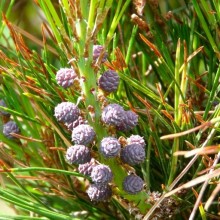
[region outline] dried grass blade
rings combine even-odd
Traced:
[[[186,189],[194,186],[198,184],[207,181],[205,180],[210,180],[212,178],[216,177],[220,175],[220,168],[215,170],[210,174],[207,174],[196,178],[188,182],[165,194],[165,197],[168,197],[184,189]]]
[[[212,125],[212,123],[210,122],[205,122],[205,123],[194,128],[190,129],[189,130],[177,133],[163,136],[160,138],[161,140],[170,139],[174,139],[174,138],[183,136],[191,133],[201,129],[205,130],[206,129]]]
[[[219,145],[215,145],[217,146],[210,146],[200,149],[202,148],[192,150],[190,151],[179,151],[174,153],[174,156],[178,156],[181,155],[187,157],[185,158],[190,157],[196,155],[203,155],[214,154],[218,153],[220,149]]]
[[[208,210],[214,199],[216,197],[220,190],[220,183],[218,184],[217,184],[216,188],[213,190],[210,196],[205,205],[204,209],[207,210]]]

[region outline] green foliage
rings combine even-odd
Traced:
[[[18,216],[1,216],[0,219],[131,219],[139,216],[143,219],[150,219],[154,216],[165,220],[170,214],[175,219],[208,219],[210,215],[218,216],[217,198],[219,177],[218,172],[211,174],[218,166],[219,120],[220,108],[218,94],[220,89],[219,84],[220,73],[219,64],[219,39],[220,5],[219,1],[179,1],[169,1],[165,2],[128,0],[62,0],[58,1],[46,0],[31,1],[38,14],[43,17],[41,26],[25,30],[13,20],[12,11],[19,6],[17,1],[2,1],[0,5],[2,16],[0,23],[0,99],[4,100],[7,107],[0,106],[0,111],[3,110],[11,114],[10,118],[1,115],[0,149],[1,175],[0,198],[12,205]],[[109,165],[114,175],[114,180],[112,184],[113,196],[110,201],[103,203],[92,203],[85,192],[91,180],[78,173],[76,166],[67,164],[65,160],[65,151],[71,144],[71,134],[62,123],[58,123],[54,115],[54,107],[62,101],[77,103],[83,114],[96,133],[96,143],[93,147],[94,157],[102,163]],[[142,135],[146,142],[146,162],[133,168],[126,166],[118,159],[106,159],[99,155],[98,150],[100,140],[110,134],[122,139],[134,134]],[[99,119],[105,102],[121,104],[126,110],[131,110],[137,113],[139,117],[138,125],[132,131],[124,132],[107,129]],[[116,93],[108,95],[101,93],[97,84],[98,77],[108,68],[114,69],[120,75],[120,84]],[[72,87],[65,90],[56,83],[56,72],[63,67],[73,68],[81,80],[79,90]],[[128,172],[134,172],[143,178],[146,184],[145,189],[136,195],[130,195],[123,191],[122,182]],[[14,119],[22,132],[14,139],[7,139],[2,132],[2,127],[10,119]],[[108,60],[103,64],[100,57],[95,63],[93,59],[93,47],[96,43],[103,45],[108,54]],[[194,149],[201,149],[190,156],[195,156],[191,160],[182,156]],[[36,38],[33,33],[37,28],[40,39]],[[203,181],[196,182],[199,174]],[[206,178],[205,174],[210,174],[210,178]],[[168,200],[167,195],[171,195]]]

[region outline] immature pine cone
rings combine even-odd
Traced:
[[[10,139],[13,139],[16,138],[12,136],[11,133],[19,134],[20,132],[20,130],[16,123],[17,122],[12,121],[8,121],[7,123],[3,125],[3,132],[4,136],[5,136]]]
[[[101,117],[103,122],[109,125],[119,126],[122,122],[124,118],[125,111],[124,111],[123,107],[117,104],[109,104],[103,109]]]
[[[74,80],[78,79],[78,77],[74,70],[70,68],[62,68],[57,72],[56,76],[56,80],[58,84],[64,88],[67,88],[71,86],[72,84],[73,86]]]
[[[55,107],[54,113],[55,111],[55,114],[54,114],[57,120],[65,123],[69,123],[73,122],[78,119],[80,112],[77,106],[74,104],[70,102],[63,102],[59,104]]]
[[[68,148],[66,154],[66,160],[71,164],[83,164],[89,162],[91,159],[91,154],[89,148],[83,145],[75,145]]]
[[[131,130],[137,125],[138,121],[138,115],[132,111],[126,111],[125,110],[123,119],[120,124],[116,126],[117,129],[121,131],[127,131]]]
[[[107,137],[102,139],[100,147],[100,151],[103,155],[103,156],[107,158],[116,157],[119,153],[121,149],[121,146],[119,142],[116,138],[112,137]]]
[[[138,135],[131,135],[128,139],[127,137],[127,141],[128,145],[133,144],[138,144],[141,145],[144,149],[146,145],[144,139],[144,138]]]
[[[130,194],[135,194],[139,192],[143,189],[143,186],[144,182],[140,177],[133,174],[130,174],[132,175],[128,175],[124,180],[123,183],[123,187],[124,191],[128,192]]]
[[[80,164],[78,167],[79,174],[80,173],[86,176],[90,176],[93,168],[96,166],[96,163],[94,158],[92,158],[91,161],[83,164]]]
[[[97,61],[104,49],[105,48],[101,45],[94,45],[93,48],[93,60],[96,61]],[[107,59],[107,55],[108,56],[107,52],[104,52],[102,56],[102,61],[100,62],[104,63]]]
[[[93,128],[89,125],[87,125],[81,124],[83,125],[78,125],[77,127],[73,129],[72,134],[72,141],[76,142],[75,143],[75,144],[79,144],[88,145],[89,144],[94,140],[95,136],[95,132]]]
[[[131,144],[124,147],[121,152],[121,159],[123,162],[128,164],[132,166],[132,165],[136,165],[141,163],[144,162],[145,158],[146,158],[145,154],[145,150],[141,145],[137,144]]]
[[[117,90],[119,82],[119,77],[117,73],[115,71],[111,70],[108,70],[104,72],[99,79],[99,83],[98,83],[100,88],[104,91],[109,92],[113,92]]]
[[[100,164],[100,165],[95,166],[92,170],[91,175],[92,181],[97,184],[105,184],[105,185],[111,181],[113,177],[112,171],[111,170],[108,166]]]
[[[0,115],[6,116],[10,116],[10,113],[7,112],[1,109],[0,110]],[[8,107],[7,106],[4,100],[2,100],[4,99],[0,100],[0,106],[4,107]]]
[[[85,120],[80,116],[79,115],[78,119],[74,120],[76,121],[71,122],[67,123],[69,122],[65,123],[65,124],[67,128],[67,129],[71,131],[79,125],[83,124],[87,124],[89,123]]]
[[[112,191],[109,185],[103,185],[95,184],[91,184],[87,190],[87,193],[91,201],[101,202],[102,201],[106,201],[111,197],[112,193]]]

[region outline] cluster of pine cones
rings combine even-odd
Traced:
[[[78,165],[78,172],[91,178],[92,183],[87,190],[87,194],[91,200],[96,202],[108,200],[112,194],[112,190],[110,184],[114,177],[114,176],[109,166],[100,163],[92,157],[93,153],[90,146],[96,142],[96,133],[93,127],[89,125],[87,120],[83,118],[81,111],[78,107],[78,105],[70,102],[62,102],[55,107],[54,111],[54,115],[58,121],[64,124],[72,133],[71,137],[74,144],[67,149],[66,154],[66,159],[69,164]],[[126,139],[126,143],[124,147],[117,138],[112,136],[103,137],[98,147],[98,151],[101,156],[107,160],[110,158],[118,157],[122,162],[131,166],[137,165],[145,161],[145,141],[140,135],[132,135]],[[100,120],[104,125],[113,127],[119,131],[126,132],[132,130],[138,123],[138,115],[132,111],[126,111],[123,107],[118,104],[109,104],[103,108]],[[108,94],[117,90],[119,83],[119,75],[113,70],[108,69],[102,74],[97,83],[99,87],[104,93]],[[62,68],[57,72],[56,77],[57,83],[65,89],[73,85],[75,81],[80,81],[74,70],[70,68]],[[139,192],[143,189],[144,181],[138,176],[134,174],[130,174],[123,180],[123,187],[124,191],[130,194],[135,194]],[[100,54],[103,53],[103,47],[100,45],[94,45],[93,50],[93,59],[95,60],[99,59]],[[102,63],[107,59],[107,55],[106,51],[102,57]]]

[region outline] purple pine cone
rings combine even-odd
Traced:
[[[79,174],[80,173],[86,176],[90,176],[93,168],[97,165],[94,158],[92,158],[91,161],[86,163],[82,164],[81,163],[78,167]]]
[[[113,125],[116,126],[117,129],[121,131],[128,131],[132,129],[137,125],[138,121],[138,115],[132,111],[124,111],[123,107],[117,104],[109,104],[103,109],[101,118],[103,122],[109,125]]]
[[[136,165],[141,163],[144,162],[145,158],[146,158],[145,154],[145,150],[144,149],[141,145],[137,144],[131,144],[124,147],[121,152],[121,159],[123,162],[128,164],[132,166],[132,165]]]
[[[102,52],[103,52],[104,48],[102,45],[94,45],[93,48],[93,60],[96,61],[97,61]],[[100,62],[105,62],[107,60],[108,54],[107,52],[104,52],[102,56],[102,61]]]
[[[128,131],[133,129],[138,123],[138,115],[132,111],[125,111],[123,120],[122,120],[121,124],[117,125],[116,128],[121,131]]]
[[[67,123],[69,122],[65,123],[65,124],[67,128],[67,129],[71,131],[79,125],[86,124],[87,124],[89,123],[85,120],[80,116],[79,115],[78,119],[74,120],[76,121],[71,122]]]
[[[74,104],[70,102],[63,102],[59,104],[55,107],[54,113],[55,112],[54,116],[55,116],[57,120],[66,123],[70,123],[78,119],[80,112],[77,106]]]
[[[19,134],[20,132],[20,130],[17,124],[15,123],[17,122],[12,121],[8,121],[7,123],[3,125],[3,132],[4,136],[5,136],[10,139],[14,139],[16,138],[12,136],[11,133]]]
[[[78,79],[78,77],[74,70],[70,68],[62,68],[57,72],[56,76],[56,80],[58,84],[64,88],[67,88],[71,86],[72,84],[73,86],[74,80]]]
[[[143,137],[142,137],[138,135],[131,135],[127,140],[128,145],[133,144],[138,144],[142,146],[144,149],[146,145],[146,144]]]
[[[105,185],[111,181],[113,177],[112,171],[111,170],[108,166],[100,164],[100,165],[95,166],[92,170],[91,175],[92,181],[97,184],[105,184]]]
[[[109,92],[113,92],[117,90],[119,82],[119,77],[117,73],[115,71],[111,70],[108,70],[104,72],[99,79],[99,83],[98,83],[100,88],[104,91]]]
[[[72,134],[72,141],[76,142],[75,143],[75,144],[79,144],[88,145],[89,144],[94,140],[95,136],[95,132],[93,128],[89,125],[87,125],[81,124],[83,125],[78,125],[77,127],[73,129]]]
[[[143,189],[144,182],[140,177],[133,174],[130,175],[129,175],[124,179],[123,183],[123,187],[124,191],[128,192],[130,194],[135,194],[139,192]]]
[[[109,104],[103,109],[101,117],[103,122],[109,125],[120,126],[120,123],[121,125],[124,119],[124,116],[125,112],[122,106],[121,106],[117,104]]]
[[[119,153],[121,149],[121,146],[119,142],[116,138],[112,137],[107,137],[102,139],[100,147],[100,151],[103,155],[103,156],[107,158],[116,157]]]
[[[99,202],[108,200],[111,196],[112,195],[112,191],[109,185],[105,185],[91,184],[87,190],[87,193],[91,201],[94,201]]]
[[[0,115],[6,116],[10,116],[10,113],[7,112],[1,109],[0,110]],[[4,107],[8,107],[7,106],[4,100],[0,100],[0,106]]]
[[[83,145],[75,145],[68,148],[66,154],[66,160],[71,164],[83,164],[89,162],[91,159],[91,154],[89,148]]]

